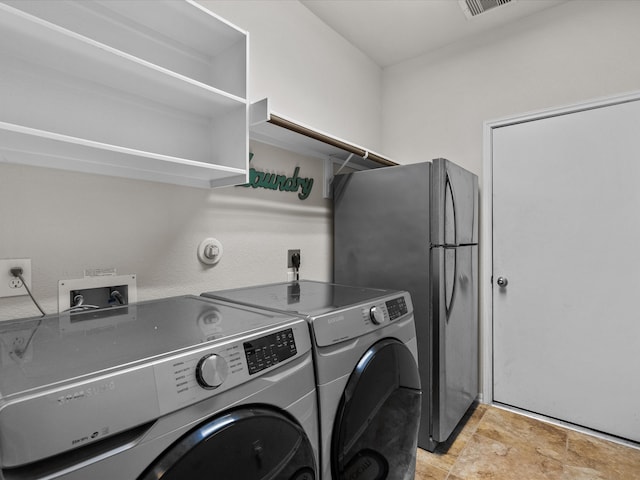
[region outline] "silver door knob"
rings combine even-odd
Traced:
[[[497,282],[498,286],[503,288],[507,286],[508,285],[508,281],[507,278],[503,277],[498,277]]]

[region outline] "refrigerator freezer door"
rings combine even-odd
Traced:
[[[433,163],[432,182],[433,182],[432,193],[431,242],[435,245],[461,245],[476,244],[478,240],[478,181],[477,176],[445,159],[435,159]]]
[[[429,276],[429,237],[430,164],[423,163],[370,170],[336,176],[334,180],[334,279],[336,283],[349,285],[409,291],[414,300],[415,313],[428,316],[428,305],[425,293]],[[425,308],[420,312],[415,303],[422,300]]]
[[[478,394],[478,333],[477,310],[477,280],[478,262],[477,245],[451,248],[437,247],[432,249],[433,311],[434,342],[433,425],[432,438],[438,442],[445,441],[450,435]]]

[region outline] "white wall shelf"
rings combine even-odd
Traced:
[[[203,187],[239,183],[246,180],[248,156],[248,122],[247,85],[248,35],[191,1],[78,1],[62,2],[13,0],[0,3],[0,31],[3,37],[0,49],[3,74],[0,78],[0,161],[20,163]]]
[[[383,156],[365,148],[341,139],[271,111],[268,99],[266,98],[251,104],[250,110],[250,135],[252,139],[293,151],[305,155],[322,159],[330,159],[338,163],[349,160],[349,164],[363,169],[397,165],[398,164]]]
[[[282,116],[271,111],[267,98],[251,104],[250,109],[250,137],[255,140],[307,156],[322,159],[324,164],[323,194],[325,198],[332,198],[331,188],[334,172],[339,171],[346,165],[353,170],[360,170],[397,165],[398,164],[381,155],[354,144]]]

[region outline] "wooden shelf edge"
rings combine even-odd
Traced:
[[[268,99],[266,98],[250,104],[250,124],[255,127],[266,122],[273,125],[322,143],[359,157],[363,160],[371,161],[379,166],[394,166],[399,164],[379,154],[359,146],[309,127],[270,111]]]

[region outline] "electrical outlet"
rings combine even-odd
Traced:
[[[27,287],[31,288],[31,259],[0,259],[0,298],[5,297],[20,296],[28,294],[21,280],[10,273],[10,269],[17,267],[21,267],[23,271],[22,276],[27,284]]]
[[[291,249],[293,250],[288,250],[287,257],[287,264],[288,268],[294,268],[294,266],[292,260],[294,254],[298,254],[299,258],[301,258],[301,253],[300,249]]]

